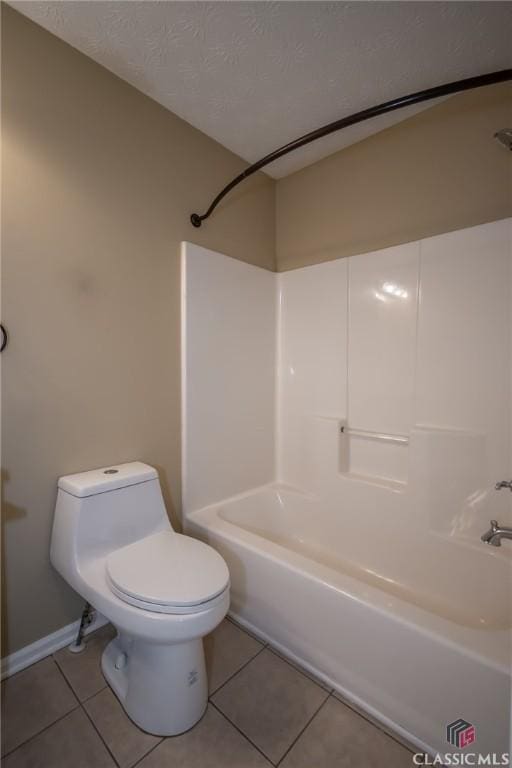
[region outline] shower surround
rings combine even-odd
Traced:
[[[232,582],[232,612],[238,619],[317,674],[350,699],[421,748],[434,753],[455,751],[445,740],[446,724],[463,717],[477,728],[474,751],[502,753],[510,750],[510,681],[512,606],[512,546],[491,547],[479,541],[491,518],[512,524],[511,493],[494,491],[495,481],[511,477],[512,221],[504,220],[403,245],[276,275],[186,243],[182,255],[183,453],[184,521],[188,531],[214,545],[228,561]]]

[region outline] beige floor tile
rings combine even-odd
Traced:
[[[86,649],[78,654],[73,654],[66,648],[60,650],[53,656],[78,698],[83,701],[95,694],[107,685],[101,671],[101,656],[105,647],[115,635],[115,630],[111,625],[107,625],[86,638]]]
[[[261,639],[256,632],[254,632],[250,629],[245,627],[243,623],[236,618],[230,615],[226,616],[226,620],[233,624],[254,639],[262,644],[266,644],[266,641],[262,640]]]
[[[258,641],[230,621],[224,620],[215,631],[205,638],[204,643],[210,694],[215,691],[246,663],[252,658],[263,648],[263,644]]]
[[[318,713],[281,763],[281,768],[334,768],[381,768],[386,765],[395,768],[413,768],[412,754],[407,750],[352,710],[332,696]]]
[[[160,742],[161,738],[146,733],[138,728],[128,717],[110,688],[106,688],[87,701],[84,705],[98,731],[117,761],[121,768],[129,768]]]
[[[388,728],[352,702],[346,699],[336,691],[332,693],[337,699],[360,715],[378,728],[386,733],[401,744],[408,750],[414,753],[418,750],[413,744],[399,734],[395,733],[392,729]]]
[[[278,762],[329,694],[307,677],[269,650],[265,649],[211,698],[215,704],[272,762]]]
[[[299,664],[288,658],[282,653],[278,650],[269,645],[269,649],[273,651],[276,655],[282,658],[305,675],[315,682],[321,687],[329,693],[333,690],[330,686],[315,676],[315,675],[304,668]]]
[[[191,730],[180,736],[166,739],[138,764],[137,768],[272,768],[264,758],[229,722],[210,705],[203,719]]]
[[[4,768],[115,768],[115,763],[102,742],[83,710],[80,707],[20,747],[6,758],[2,764]]]
[[[52,658],[47,658],[8,679],[2,683],[2,717],[3,721],[2,738],[2,754],[9,752],[78,706],[78,703]]]

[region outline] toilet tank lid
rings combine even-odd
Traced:
[[[152,467],[141,462],[132,462],[124,464],[113,465],[93,470],[60,477],[57,486],[64,491],[76,497],[86,497],[141,483],[158,478],[157,471]]]

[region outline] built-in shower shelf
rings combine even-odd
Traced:
[[[409,436],[405,434],[394,433],[362,429],[350,426],[342,421],[339,425],[340,434],[339,447],[340,462],[339,466],[342,474],[349,478],[396,491],[402,491],[407,483],[409,456]]]
[[[396,493],[401,493],[405,491],[407,487],[407,482],[384,477],[375,476],[351,472],[346,472],[342,474],[348,479],[374,486],[390,490]]]
[[[341,424],[340,432],[344,435],[365,439],[404,445],[409,445],[409,437],[406,435],[377,432],[366,430],[351,428]]]

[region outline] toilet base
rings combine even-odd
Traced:
[[[171,736],[179,734],[192,728],[203,715],[207,705],[208,690],[202,638],[190,640],[183,643],[161,645],[120,634],[106,648],[102,657],[102,669],[106,679],[132,721],[142,729],[154,735]]]

